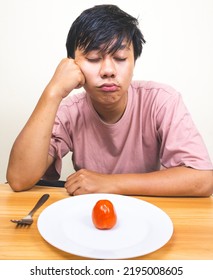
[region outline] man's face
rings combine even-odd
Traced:
[[[95,107],[102,105],[106,106],[118,103],[124,98],[126,98],[128,88],[132,79],[135,61],[134,60],[134,55],[133,48],[132,44],[128,45],[124,42],[119,50],[112,54],[102,53],[101,49],[99,50],[94,50],[84,55],[83,50],[77,49],[75,53],[75,60],[81,69],[85,77],[86,82],[84,86],[85,89],[90,96],[92,102]]]

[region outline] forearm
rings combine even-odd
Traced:
[[[25,126],[21,132],[18,136],[12,148],[9,160],[8,168],[7,173],[7,179],[11,186],[15,190],[22,190],[29,189],[43,174],[46,170],[48,166],[48,153],[52,130],[57,110],[60,103],[61,99],[52,93],[51,89],[48,86],[44,91],[36,107],[28,121]]]
[[[80,170],[68,177],[65,185],[66,191],[72,195],[77,195],[89,193],[112,193],[126,195],[136,195],[159,196],[210,196],[213,192],[213,171],[201,171],[185,167],[176,167],[158,171],[141,174],[103,174],[83,169]]]
[[[50,156],[48,158],[48,153],[52,130],[57,110],[62,99],[66,97],[74,88],[82,86],[85,82],[84,76],[79,67],[73,59],[65,58],[59,63],[53,76],[43,93],[35,109],[27,123],[17,138],[12,148],[7,171],[7,179],[13,189],[17,191],[28,189],[36,183],[44,173],[53,160]]]
[[[213,171],[202,171],[184,167],[177,167],[149,173],[141,174],[136,174],[112,175],[112,181],[114,180],[113,192],[118,193],[129,195],[137,195],[160,196],[210,196],[213,192]]]

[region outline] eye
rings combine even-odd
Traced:
[[[127,58],[118,57],[114,57],[115,60],[117,61],[121,61],[121,62],[126,60]]]
[[[94,63],[98,62],[102,59],[100,57],[94,58],[88,58],[87,56],[87,59],[86,57],[87,61]]]

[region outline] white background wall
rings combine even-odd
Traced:
[[[0,0],[0,129],[0,182],[4,182],[9,153],[12,145],[17,135],[27,120],[45,86],[48,82],[61,58],[66,56],[65,42],[69,28],[74,19],[85,9],[97,4],[109,3],[116,4],[134,16],[139,18],[142,31],[147,42],[141,58],[137,61],[134,78],[138,79],[153,80],[169,84],[181,92],[184,100],[192,116],[206,143],[211,159],[213,160],[213,35],[213,0],[137,0],[127,1],[119,0],[115,1],[89,0],[74,1],[70,0]],[[69,163],[70,157],[65,156],[62,179],[72,172],[72,167]]]

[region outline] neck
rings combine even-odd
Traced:
[[[127,93],[123,96],[122,100],[119,100],[119,102],[108,105],[97,104],[92,101],[92,104],[94,108],[98,114],[101,119],[105,122],[109,124],[113,124],[119,121],[123,115],[127,105],[128,95]]]

